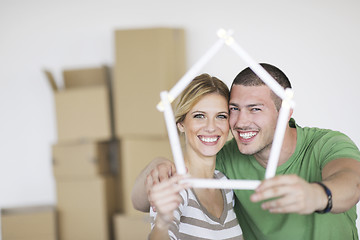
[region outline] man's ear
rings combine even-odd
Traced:
[[[183,125],[180,121],[180,123],[177,123],[177,126],[180,132],[183,132],[181,133],[185,132],[185,130]]]
[[[289,113],[288,120],[289,121],[292,116],[293,112],[293,108],[291,108]]]

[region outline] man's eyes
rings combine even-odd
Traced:
[[[253,112],[257,112],[262,110],[259,108],[251,108],[252,113]]]
[[[257,108],[253,107],[255,108],[250,108],[250,111],[253,112],[257,112],[263,110],[261,108]],[[230,107],[229,110],[232,111],[239,111],[241,110],[237,107]]]

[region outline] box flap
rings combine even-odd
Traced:
[[[51,87],[55,93],[56,92],[60,90],[59,89],[54,78],[52,73],[51,72],[47,70],[43,70],[51,86]]]
[[[65,69],[63,72],[63,76],[65,88],[66,89],[83,87],[92,86],[106,86],[108,81],[108,70],[106,66],[102,66],[100,67],[87,68]]]

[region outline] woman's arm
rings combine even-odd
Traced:
[[[184,184],[179,184],[179,181],[184,177],[179,175],[172,177],[169,180],[165,180],[160,183],[155,185],[151,188],[149,197],[157,211],[156,214],[155,224],[149,236],[149,240],[170,240],[169,233],[168,233],[170,226],[173,222],[174,216],[174,212],[178,207],[182,201],[182,199],[179,193],[183,189],[188,186]]]

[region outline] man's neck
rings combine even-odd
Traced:
[[[293,128],[287,127],[286,130],[279,158],[278,165],[279,166],[287,162],[294,152],[295,152],[297,139],[297,133],[296,128]],[[254,156],[261,166],[262,165],[265,169],[267,166],[268,160],[270,156],[272,145],[270,145],[267,147],[262,151],[254,155]]]

